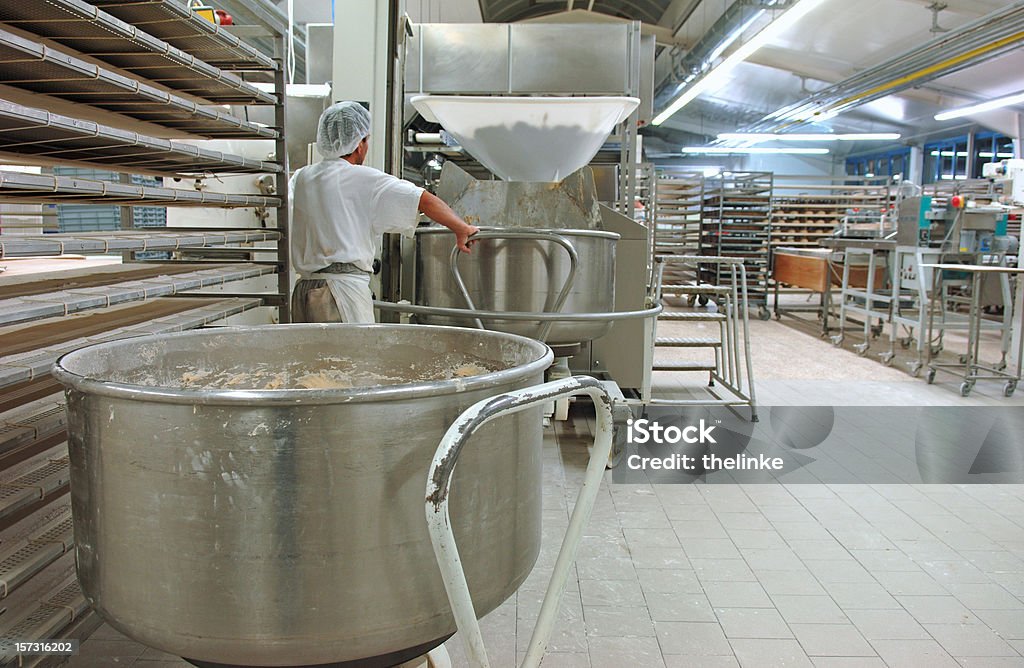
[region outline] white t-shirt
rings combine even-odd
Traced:
[[[382,233],[395,232],[412,235],[417,224],[419,202],[423,189],[413,184],[370,167],[354,165],[342,159],[332,159],[304,167],[294,174],[290,182],[291,212],[291,251],[293,265],[301,276],[307,276],[335,262],[350,263],[370,272]]]

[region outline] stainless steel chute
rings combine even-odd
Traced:
[[[138,641],[205,665],[294,666],[377,659],[380,665],[392,665],[421,654],[453,634],[455,625],[423,517],[423,485],[436,445],[457,415],[481,399],[539,384],[553,356],[545,345],[519,336],[459,328],[386,325],[293,325],[218,329],[98,344],[60,358],[53,373],[67,386],[73,505],[79,580],[91,604],[109,624]],[[484,615],[510,596],[530,572],[539,550],[541,513],[541,408],[536,406],[480,431],[458,462],[450,515],[476,611]],[[255,389],[238,382],[227,389],[181,388],[181,375],[300,363],[313,370],[333,361],[348,359],[365,371],[388,376],[396,385],[324,389]],[[421,371],[430,362],[470,354],[491,372],[437,380]]]

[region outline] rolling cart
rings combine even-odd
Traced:
[[[932,385],[939,370],[963,379],[959,389],[961,396],[967,397],[978,380],[1004,381],[1003,394],[1007,397],[1012,396],[1021,378],[1024,364],[1024,336],[1018,346],[1015,366],[1012,372],[1006,369],[1005,361],[997,365],[982,364],[979,359],[980,338],[983,322],[982,288],[985,277],[996,277],[1008,284],[1010,277],[1024,274],[1024,268],[988,265],[924,264],[922,268],[932,269],[932,302],[929,311],[928,330],[930,339],[934,326],[934,313],[943,306],[934,302],[944,299],[942,285],[946,271],[966,272],[970,273],[970,295],[967,326],[968,341],[967,350],[960,363],[940,363],[934,360],[929,348],[927,382]],[[1023,315],[1012,313],[1013,301],[1005,301],[1007,315],[1004,322],[1012,322],[1012,318]],[[1003,333],[1005,354],[1005,342],[1010,328],[1004,328]],[[1024,319],[1019,323],[1024,327]]]

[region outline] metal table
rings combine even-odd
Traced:
[[[930,339],[932,335],[936,299],[943,299],[944,291],[940,289],[944,271],[969,272],[971,289],[967,326],[968,340],[966,355],[961,358],[961,363],[940,363],[933,360],[932,352],[929,347],[927,382],[932,384],[939,370],[961,378],[960,395],[967,397],[978,380],[1005,380],[1003,394],[1007,397],[1012,396],[1021,378],[1024,361],[1024,336],[1018,347],[1015,371],[1011,372],[1004,368],[981,364],[979,360],[980,335],[983,321],[982,288],[984,277],[997,276],[1006,281],[1011,276],[1024,274],[1024,268],[986,265],[942,264],[921,264],[921,268],[932,269],[932,303],[929,309],[928,330]],[[1004,308],[1013,310],[1012,300],[1004,304]],[[1024,318],[1019,324],[1024,327]]]
[[[859,355],[865,355],[870,347],[871,339],[880,335],[884,325],[891,317],[893,300],[890,257],[896,246],[896,241],[880,240],[835,239],[826,241],[821,244],[844,254],[842,282],[840,290],[839,333],[832,337],[832,343],[838,347],[844,340],[848,312],[863,316],[863,343],[852,346]],[[851,280],[852,255],[866,257],[867,272],[864,288],[855,288]],[[878,321],[877,325],[872,324],[873,319]]]

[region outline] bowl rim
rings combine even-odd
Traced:
[[[556,228],[506,227],[481,225],[477,227],[482,231],[529,232],[540,232],[556,234],[561,236],[584,237],[597,238],[617,241],[621,239],[620,233],[603,230],[567,228]],[[451,233],[448,229],[435,223],[415,228],[415,235],[426,234]],[[542,241],[545,239],[537,239]]]
[[[554,358],[551,348],[536,339],[501,332],[449,326],[405,324],[290,323],[286,324],[220,327],[133,337],[84,346],[59,357],[52,366],[51,373],[66,389],[92,395],[151,402],[190,405],[224,405],[275,406],[340,404],[413,399],[474,391],[510,385],[525,380],[549,367]],[[223,334],[228,331],[261,329],[276,330],[283,328],[303,330],[361,329],[442,331],[515,342],[535,350],[536,356],[526,364],[470,377],[375,387],[311,389],[189,389],[140,385],[107,380],[79,373],[67,367],[78,357],[95,353],[103,349],[183,338],[200,338]]]

